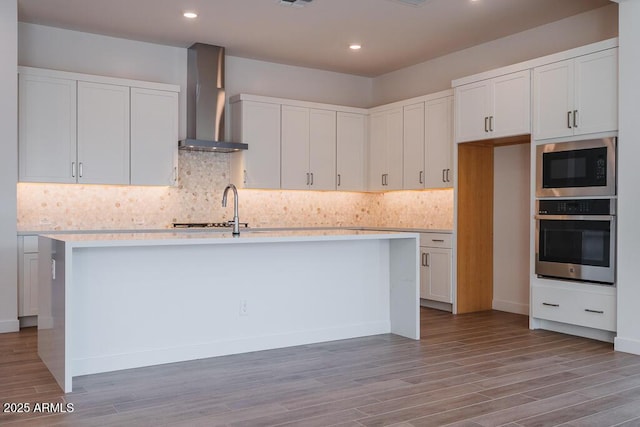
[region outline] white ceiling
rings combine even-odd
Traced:
[[[373,77],[449,53],[610,4],[610,0],[427,0],[425,4],[417,7],[404,4],[397,0],[316,0],[302,8],[280,6],[280,0],[18,0],[19,21],[182,47],[198,42],[225,46],[230,55]],[[181,15],[186,10],[198,11],[199,17],[189,21]],[[361,42],[363,49],[354,53],[348,49],[348,43]]]

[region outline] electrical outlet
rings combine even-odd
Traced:
[[[240,308],[239,312],[240,316],[248,316],[248,313],[247,300],[241,300],[240,303]]]

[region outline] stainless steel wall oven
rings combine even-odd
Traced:
[[[611,198],[601,199],[558,199],[537,200],[536,231],[535,250],[536,248],[535,271],[537,275],[556,278],[571,279],[612,285],[615,281],[616,215],[616,200]]]

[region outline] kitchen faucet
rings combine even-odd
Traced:
[[[238,194],[236,186],[233,184],[229,184],[225,189],[223,194],[222,203],[222,207],[227,207],[227,194],[229,189],[232,189],[234,196],[234,207],[233,220],[228,222],[228,224],[233,224],[233,228],[232,235],[235,236],[240,236],[239,226],[238,205]]]

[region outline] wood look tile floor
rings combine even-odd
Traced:
[[[74,382],[74,392],[64,395],[36,354],[37,331],[29,328],[18,333],[0,335],[0,403],[45,403],[73,403],[74,412],[65,414],[30,413],[26,414],[0,413],[0,425],[6,426],[250,426],[436,426],[451,425],[459,427],[498,426],[640,426],[640,356],[614,352],[611,344],[545,331],[529,331],[526,316],[493,311],[454,316],[437,310],[422,309],[422,338],[419,342],[392,335],[384,335],[216,358],[79,377]]]

